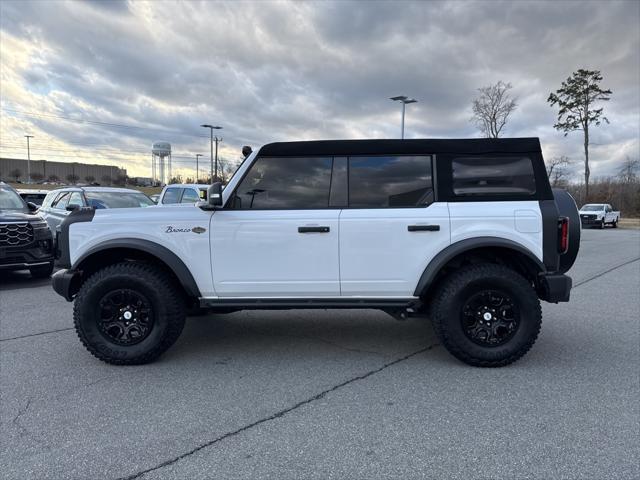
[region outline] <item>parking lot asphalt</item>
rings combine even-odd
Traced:
[[[55,294],[47,281],[32,281],[27,274],[9,274],[0,281],[0,478],[147,478],[321,478],[640,478],[640,231],[636,230],[583,230],[580,255],[570,274],[575,281],[570,304],[543,304],[543,329],[537,343],[521,361],[502,369],[477,369],[459,363],[438,344],[428,320],[413,319],[400,323],[379,311],[251,311],[191,318],[178,343],[155,364],[133,367],[113,367],[100,362],[86,352],[72,330],[71,305]]]

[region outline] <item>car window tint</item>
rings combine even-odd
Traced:
[[[69,200],[67,204],[67,206],[77,206],[82,207],[83,205],[83,201],[80,193],[78,192],[73,192],[69,198]]]
[[[56,192],[49,192],[46,196],[42,204],[42,208],[46,208],[50,207],[54,199],[59,194]]]
[[[190,188],[186,188],[182,196],[181,203],[194,203],[200,201],[200,197],[196,191]]]
[[[535,178],[531,159],[523,156],[503,157],[460,157],[452,160],[453,191],[455,195],[487,195],[514,194],[531,195],[535,193]]]
[[[238,209],[302,209],[327,208],[329,200],[332,161],[332,157],[301,157],[295,158],[263,157],[257,159],[239,185],[235,192],[231,207]]]
[[[432,176],[431,167],[431,156],[375,156],[373,157],[349,157],[349,207],[354,208],[367,208],[412,207],[428,205],[433,199]]]
[[[62,192],[55,200],[52,205],[52,207],[56,209],[63,210],[65,209],[70,196],[70,192]]]
[[[101,191],[99,192],[85,192],[88,205],[96,209],[113,208],[129,208],[146,207],[155,205],[151,199],[141,192],[109,192]]]
[[[183,189],[181,188],[168,188],[165,193],[162,199],[162,204],[172,204],[179,203],[181,193]]]

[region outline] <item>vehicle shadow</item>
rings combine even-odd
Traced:
[[[419,317],[399,322],[383,312],[372,310],[294,310],[260,311],[254,310],[189,318],[179,342],[161,358],[171,362],[181,359],[213,359],[217,357],[254,356],[284,355],[294,359],[297,354],[315,356],[369,355],[384,358],[409,353],[436,342],[431,323],[425,318]]]
[[[0,270],[0,291],[4,290],[8,290],[39,287],[51,285],[51,278],[38,279],[34,279],[30,274],[28,270],[16,271],[8,271]]]

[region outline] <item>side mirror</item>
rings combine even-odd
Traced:
[[[75,205],[76,204],[72,205],[67,205],[66,210],[71,212],[77,210],[81,208],[80,205]]]
[[[39,207],[35,203],[31,202],[27,202],[27,205],[30,212],[35,212],[37,211]]]
[[[208,189],[208,203],[210,207],[222,206],[223,202],[222,193],[222,182],[214,182]]]
[[[207,193],[207,201],[200,201],[196,203],[197,207],[203,210],[214,210],[223,205],[222,188],[222,182],[216,182],[209,186]]]

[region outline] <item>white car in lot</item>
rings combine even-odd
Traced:
[[[156,202],[158,206],[175,205],[193,205],[198,202],[207,200],[207,192],[210,185],[202,184],[171,184],[165,186],[161,192],[159,197]]]
[[[579,211],[581,223],[583,227],[590,226],[595,226],[601,229],[605,228],[605,225],[610,225],[614,228],[616,228],[620,218],[620,212],[614,210],[610,204],[585,204]]]
[[[429,313],[440,342],[457,358],[474,366],[495,367],[513,363],[531,348],[541,328],[541,300],[554,303],[569,301],[572,280],[566,275],[579,252],[580,224],[576,204],[567,192],[550,188],[538,138],[514,139],[424,140],[356,140],[271,143],[253,152],[239,168],[224,190],[219,182],[210,186],[207,200],[186,209],[177,204],[152,209],[75,210],[62,223],[58,239],[58,271],[52,279],[55,291],[74,304],[74,322],[81,341],[96,358],[117,365],[152,362],[179,338],[189,308],[205,308],[222,313],[241,309],[376,308],[400,319]]]

